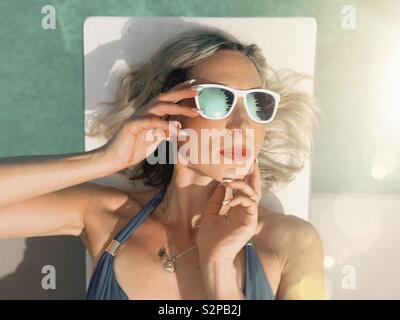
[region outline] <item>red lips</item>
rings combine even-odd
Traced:
[[[248,159],[251,155],[251,150],[242,146],[234,146],[230,148],[220,149],[220,154],[224,157],[234,160],[241,161]]]

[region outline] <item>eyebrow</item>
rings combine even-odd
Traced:
[[[258,87],[248,88],[250,89],[245,89],[245,90],[260,89],[264,89],[260,86],[256,86]],[[217,84],[227,86],[226,84],[220,83],[213,81],[211,82]]]

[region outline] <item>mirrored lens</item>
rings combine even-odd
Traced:
[[[234,98],[233,93],[227,90],[220,88],[203,88],[198,95],[199,106],[205,116],[212,118],[221,118],[225,116],[229,111],[231,109]]]
[[[263,92],[254,92],[247,94],[246,99],[249,111],[253,118],[259,121],[266,121],[270,120],[273,116],[275,107],[275,98],[271,95],[267,93]]]

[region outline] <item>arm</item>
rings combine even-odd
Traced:
[[[155,150],[160,141],[175,134],[179,135],[181,130],[176,122],[170,122],[163,117],[171,114],[192,117],[200,116],[189,106],[178,105],[170,102],[194,97],[198,93],[190,87],[188,83],[177,85],[169,91],[153,98],[147,105],[140,108],[140,112],[124,120],[116,134],[102,147],[87,153],[68,155],[40,157],[17,157],[5,159],[0,159],[0,237],[17,237],[41,235],[70,234],[78,234],[84,227],[84,218],[86,209],[90,203],[101,205],[101,201],[96,201],[97,192],[95,186],[82,183],[108,175],[139,163],[151,152]],[[149,141],[148,135],[151,131],[158,134],[154,135],[158,142]],[[73,187],[80,184],[79,188]]]
[[[114,171],[107,162],[103,161],[103,150],[99,148],[86,153],[80,153],[72,155],[61,155],[21,157],[4,158],[0,160],[0,209],[16,203],[88,181],[94,179],[110,174]]]
[[[97,199],[104,187],[85,182],[112,173],[113,169],[103,161],[102,152],[98,150],[90,152],[67,156],[31,157],[6,158],[0,160],[0,238],[8,238],[55,235],[79,235],[84,227],[84,212],[91,203],[99,205]]]
[[[290,223],[287,232],[291,235],[288,243],[287,250],[284,254],[284,263],[277,295],[277,299],[312,300],[326,299],[325,290],[324,270],[323,265],[323,248],[319,234],[313,226],[307,222],[296,217],[292,216],[294,219],[294,223]]]

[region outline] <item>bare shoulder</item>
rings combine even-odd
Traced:
[[[156,192],[157,188],[152,189],[145,191],[131,192],[127,192],[111,186],[91,185],[96,195],[92,200],[90,208],[86,210],[84,219],[85,221],[85,231],[81,237],[84,242],[86,247],[95,261],[108,244],[116,235],[140,210],[143,206],[152,196]]]
[[[279,280],[276,285],[276,295],[277,299],[325,299],[324,275],[323,260],[323,249],[321,239],[319,233],[313,225],[307,221],[291,214],[282,214],[270,211],[262,207],[259,211],[261,227],[258,236],[259,242],[268,244],[268,246],[263,246],[272,250],[277,258],[277,262],[279,266],[279,276],[276,276]]]
[[[117,217],[126,218],[132,217],[135,212],[131,209],[129,214],[126,216],[126,210],[120,210],[129,207],[129,208],[136,207],[140,207],[144,205],[158,189],[154,188],[144,191],[125,191],[112,186],[107,186],[91,183],[87,183],[86,188],[92,192],[94,200],[92,203],[96,201],[95,207],[87,213],[89,220],[91,215],[97,215],[105,212],[112,214]]]
[[[259,230],[258,237],[260,242],[264,242],[269,249],[273,249],[275,253],[282,257],[286,256],[292,252],[305,248],[316,242],[320,242],[320,237],[318,232],[314,226],[309,222],[292,214],[285,214],[273,211],[260,205],[259,210]]]
[[[85,215],[85,228],[89,231],[94,228],[106,232],[110,232],[114,227],[115,229],[117,223],[123,223],[135,216],[148,199],[156,192],[156,188],[150,190],[133,192],[125,191],[112,186],[107,186],[91,184],[86,187],[92,189],[93,195],[90,208],[87,209]]]

